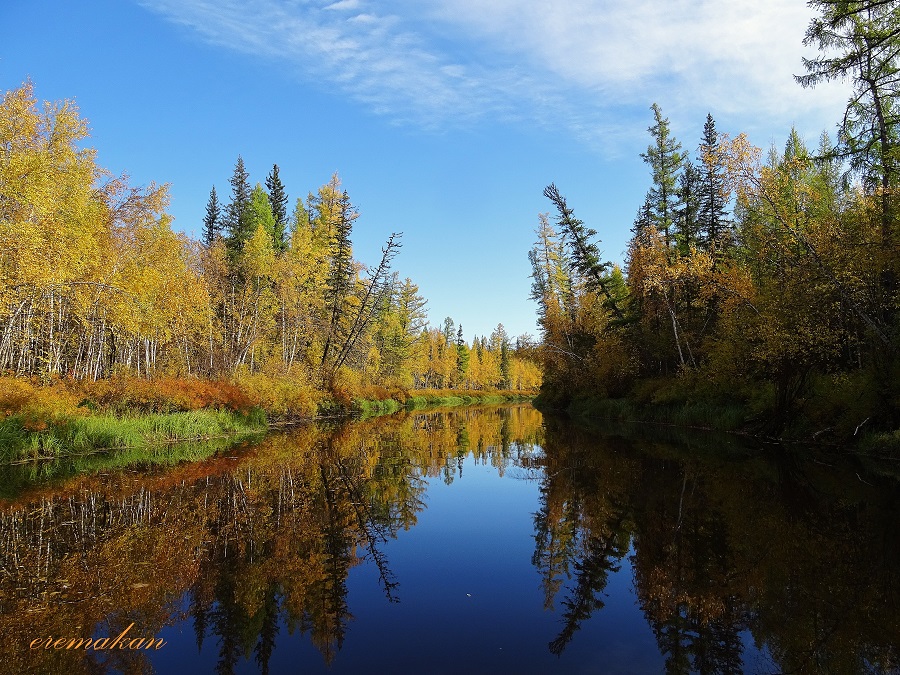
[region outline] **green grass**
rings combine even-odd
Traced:
[[[419,409],[432,406],[454,406],[484,404],[496,404],[510,402],[531,400],[534,396],[526,395],[514,395],[516,396],[493,394],[477,395],[461,394],[460,395],[444,396],[413,396],[406,401],[405,408],[409,410]]]
[[[235,412],[204,409],[196,411],[134,416],[117,416],[110,414],[99,414],[68,418],[49,424],[45,429],[37,430],[28,429],[22,417],[10,416],[0,422],[0,461],[5,462],[45,458],[57,458],[105,450],[127,450],[145,454],[157,452],[159,448],[184,441],[197,441],[246,435],[264,430],[266,426],[265,413],[259,409],[252,409],[246,414]]]
[[[481,404],[496,404],[510,402],[531,400],[533,395],[486,394],[482,395],[461,393],[453,395],[420,395],[407,398],[404,403],[392,398],[384,399],[364,399],[358,398],[353,400],[352,409],[354,415],[364,418],[393,413],[401,409],[414,410],[430,407],[444,406],[448,407]]]
[[[156,466],[173,466],[186,462],[197,462],[207,459],[216,454],[245,443],[252,443],[261,441],[266,432],[260,431],[201,441],[196,440],[162,444],[138,448],[125,448],[108,451],[94,450],[85,454],[62,456],[50,461],[30,462],[0,465],[0,499],[13,499],[37,485],[51,484],[77,475],[119,470],[128,468]]]
[[[369,399],[358,399],[353,400],[353,410],[360,418],[364,419],[376,416],[390,414],[399,410],[402,406],[400,402],[394,399],[375,400]]]

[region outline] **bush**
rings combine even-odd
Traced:
[[[245,375],[236,377],[235,384],[253,404],[260,407],[275,417],[288,418],[307,418],[315,416],[323,395],[308,383],[297,378],[272,376],[263,374]]]

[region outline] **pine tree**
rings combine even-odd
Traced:
[[[677,194],[676,188],[679,171],[682,167],[684,157],[681,152],[681,145],[671,136],[668,119],[663,117],[659,106],[655,103],[650,107],[654,114],[654,125],[648,128],[653,140],[646,152],[640,155],[651,168],[652,172],[653,186],[648,194],[651,206],[651,218],[658,231],[662,232],[667,249],[671,247],[674,242],[672,231],[676,216]]]
[[[222,223],[221,208],[217,196],[215,187],[213,185],[209,198],[203,223],[202,240],[204,245],[208,247],[212,245],[217,237],[221,235]]]
[[[265,180],[269,202],[274,220],[273,246],[277,252],[283,252],[287,247],[287,210],[288,198],[279,175],[279,166],[275,164]]]

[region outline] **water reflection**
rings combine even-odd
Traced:
[[[419,413],[328,427],[310,426],[272,437],[257,446],[181,467],[107,472],[31,489],[0,507],[0,672],[169,672],[154,654],[137,651],[29,650],[32,638],[117,635],[133,622],[145,636],[184,626],[193,632],[194,653],[210,654],[216,673],[233,673],[251,664],[261,672],[275,672],[273,654],[290,641],[302,640],[316,649],[320,666],[337,665],[350,635],[362,642],[370,629],[350,611],[366,612],[369,607],[349,590],[353,570],[367,569],[383,605],[410,605],[401,569],[432,564],[392,545],[395,541],[414,538],[434,487],[471,485],[470,472],[490,467],[495,479],[525,478],[532,490],[532,559],[504,561],[503,575],[534,607],[502,616],[515,633],[537,625],[544,641],[519,645],[519,661],[503,663],[520,671],[606,670],[586,648],[617,597],[612,586],[626,574],[659,660],[647,672],[689,673],[792,672],[827,673],[900,672],[898,492],[894,477],[868,474],[859,467],[804,461],[784,448],[750,449],[696,440],[601,437],[543,417],[526,405]],[[445,654],[446,662],[430,670],[459,673],[458,654]],[[422,629],[420,621],[394,627],[400,637]],[[485,561],[454,550],[455,558],[474,568]],[[491,518],[495,509],[484,495],[478,506]],[[437,616],[451,610],[436,604],[431,611]],[[415,640],[402,649],[417,656]]]
[[[199,650],[212,638],[218,646],[217,672],[232,673],[240,660],[251,656],[265,673],[282,624],[288,633],[306,634],[329,664],[342,646],[351,615],[346,594],[349,569],[367,560],[376,566],[383,594],[391,602],[398,600],[399,584],[380,545],[414,526],[424,503],[425,478],[440,476],[449,483],[462,474],[461,458],[468,455],[499,470],[534,453],[541,418],[533,409],[522,407],[434,412],[335,426],[311,426],[274,437],[239,457],[220,458],[168,471],[132,472],[93,476],[54,487],[52,494],[29,495],[7,504],[0,515],[0,634],[9,656],[0,667],[5,672],[145,672],[150,666],[146,653],[28,650],[29,640],[39,637],[116,635],[131,622],[154,634],[189,614]],[[178,601],[187,594],[187,608]]]
[[[802,460],[794,451],[781,447],[754,450],[747,457],[734,457],[734,448],[710,452],[709,447],[609,437],[602,440],[566,425],[551,423],[545,439],[547,477],[541,487],[541,507],[535,519],[537,545],[533,563],[541,570],[547,604],[564,594],[564,627],[548,647],[561,652],[590,613],[600,609],[608,574],[616,569],[631,544],[636,598],[654,635],[667,673],[739,673],[743,672],[826,673],[900,672],[900,604],[900,548],[896,525],[900,501],[895,478],[860,475],[860,467]],[[752,666],[744,662],[744,631],[767,657]],[[562,580],[570,576],[576,583],[563,593]]]

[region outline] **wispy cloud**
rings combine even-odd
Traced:
[[[583,138],[598,139],[607,147],[635,132],[632,114],[657,100],[673,119],[696,120],[707,111],[765,131],[767,123],[816,125],[815,132],[837,118],[843,105],[845,86],[835,85],[812,92],[800,89],[791,76],[802,71],[801,56],[811,52],[800,44],[810,15],[804,3],[779,0],[636,0],[626,3],[603,0],[444,0],[440,3],[424,3],[419,0],[215,0],[140,0],[142,5],[193,31],[211,44],[285,62],[302,77],[323,81],[395,121],[430,128],[469,123],[480,118],[564,127]]]

